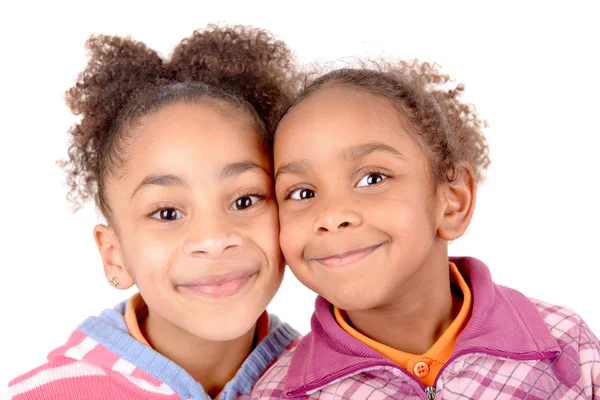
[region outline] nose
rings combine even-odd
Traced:
[[[243,242],[243,238],[241,234],[234,231],[231,227],[226,224],[204,224],[200,223],[199,225],[190,230],[183,247],[184,252],[188,255],[196,257],[200,257],[214,259],[221,257],[224,253],[235,250],[241,246]]]
[[[323,208],[319,214],[318,214],[313,227],[313,231],[316,233],[323,233],[327,232],[334,233],[342,230],[360,226],[362,220],[360,214],[350,208],[346,204],[334,203],[330,204]]]

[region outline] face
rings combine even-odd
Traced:
[[[277,207],[273,191],[270,162],[257,132],[245,111],[231,110],[225,115],[222,111],[224,104],[173,104],[141,120],[139,125],[126,136],[132,138],[124,149],[125,164],[121,175],[108,179],[107,194],[117,239],[110,257],[105,257],[105,265],[110,264],[136,284],[149,309],[150,317],[205,339],[219,341],[235,339],[251,329],[278,289],[283,275],[283,262],[278,243]]]
[[[412,137],[393,105],[385,98],[343,87],[329,87],[321,89],[304,99],[287,114],[277,130],[274,151],[277,199],[279,204],[280,242],[287,263],[300,281],[338,307],[350,311],[372,309],[390,304],[402,293],[408,293],[417,281],[423,282],[426,265],[433,262],[440,246],[437,230],[443,218],[445,205],[438,195],[427,157]]]

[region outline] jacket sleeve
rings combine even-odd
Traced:
[[[584,321],[582,319],[580,326],[579,335],[579,360],[584,387],[588,387],[591,389],[586,394],[592,395],[586,398],[596,399],[600,400],[600,342]]]

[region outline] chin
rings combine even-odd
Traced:
[[[357,297],[352,296],[347,293],[343,293],[339,295],[334,294],[331,296],[323,296],[332,304],[340,309],[345,311],[352,310],[359,310],[364,308],[364,299]]]
[[[352,290],[348,289],[336,293],[332,293],[331,296],[323,296],[333,305],[345,311],[361,311],[375,308],[381,304],[382,302],[372,296],[361,294],[362,290],[358,289]]]
[[[229,316],[228,318],[220,321],[213,320],[210,326],[204,325],[195,334],[203,339],[216,342],[233,341],[243,336],[251,330],[256,323],[256,320],[247,321],[245,320],[236,319],[236,316]]]

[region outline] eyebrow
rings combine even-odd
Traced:
[[[146,176],[133,192],[130,199],[131,199],[142,189],[148,186],[179,187],[189,187],[189,185],[182,176],[171,174],[162,174],[160,175],[152,175]],[[269,172],[264,168],[258,164],[252,161],[245,161],[241,162],[236,162],[225,165],[218,174],[218,178],[220,181],[239,176],[246,172],[256,170],[264,171],[266,175],[270,177]]]
[[[309,160],[304,159],[300,159],[302,160],[298,160],[283,164],[276,172],[274,178],[277,182],[278,177],[284,174],[301,174],[311,169],[312,165]]]
[[[406,160],[405,156],[393,147],[383,143],[374,141],[350,147],[343,150],[342,155],[344,159],[349,160],[355,160],[368,155],[375,153],[381,152],[390,154],[394,157],[402,160]]]
[[[145,177],[140,184],[136,187],[131,196],[130,200],[142,189],[148,186],[180,187],[189,186],[187,182],[181,177],[177,175],[169,174],[164,174],[162,175],[150,175]]]
[[[223,167],[220,172],[218,177],[220,181],[230,178],[236,177],[250,171],[262,171],[266,173],[270,177],[271,175],[265,168],[253,161],[245,161],[241,162],[237,162],[228,164]]]
[[[370,142],[346,148],[342,152],[342,158],[346,160],[352,161],[371,154],[380,152],[387,153],[402,160],[406,160],[405,156],[393,147],[380,142]],[[311,169],[312,165],[310,161],[305,159],[302,159],[289,162],[282,165],[277,171],[275,175],[275,182],[281,174],[301,174]]]

